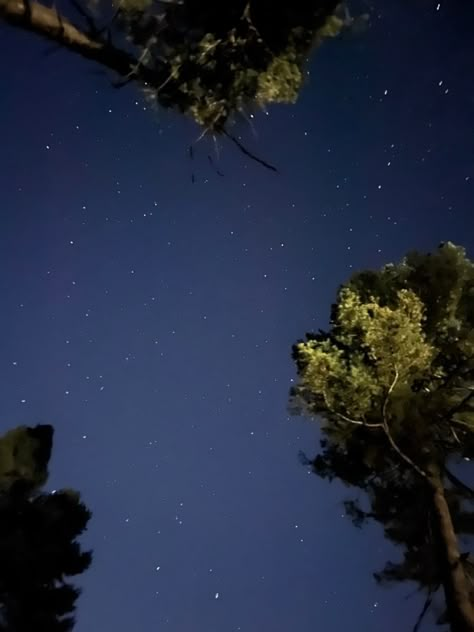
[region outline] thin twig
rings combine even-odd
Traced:
[[[382,410],[382,416],[384,424],[386,424],[386,416],[387,408],[389,401],[391,395],[399,378],[398,368],[397,370],[395,367],[395,376],[390,386],[386,396],[384,402]]]
[[[336,411],[331,411],[333,412],[340,418],[344,421],[355,425],[362,426],[369,428],[383,428],[383,424],[381,423],[369,423],[364,421],[352,419]]]
[[[128,75],[124,79],[132,78],[135,74],[136,75],[140,67],[144,62],[146,58],[150,51],[151,46],[156,43],[156,37],[152,36],[145,47],[136,64],[130,71]]]
[[[212,159],[211,155],[208,155],[208,160],[210,164],[214,170],[219,176],[224,177],[224,173],[218,169],[214,163],[213,159]]]
[[[461,444],[461,442],[456,432],[452,426],[450,426],[450,429],[453,436],[455,440],[458,444]]]
[[[467,485],[459,479],[444,465],[444,471],[448,479],[452,484],[460,489],[472,497],[474,497],[474,490]]]
[[[430,587],[430,589],[426,599],[423,607],[413,628],[413,632],[418,632],[420,628],[420,626],[428,610],[432,603],[432,591]]]
[[[327,393],[325,388],[323,388],[322,393],[325,405],[328,410],[329,411],[337,416],[342,420],[348,423],[360,426],[364,426],[370,428],[383,428],[383,423],[368,423],[362,420],[357,420],[350,418],[343,414],[335,410],[330,404],[328,398]]]
[[[262,159],[258,157],[247,149],[245,147],[236,137],[229,133],[226,129],[222,129],[222,133],[234,143],[240,150],[243,153],[253,160],[257,162],[262,165],[268,169],[278,173],[278,169],[274,166]]]

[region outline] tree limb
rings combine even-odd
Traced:
[[[111,41],[104,41],[101,30],[97,28],[93,19],[80,5],[76,0],[72,0],[73,5],[88,24],[89,32],[85,32],[61,15],[53,8],[48,7],[35,0],[0,0],[0,19],[13,26],[27,30],[53,42],[59,46],[76,53],[87,59],[94,61],[123,77],[123,81],[115,82],[115,87],[121,87],[134,80],[157,91],[164,87],[174,76],[163,62],[161,69],[155,65],[152,69],[143,63],[147,50],[138,59],[133,55],[112,45]],[[234,136],[225,129],[221,129],[222,133],[234,143],[242,153],[268,169],[277,172],[276,167],[252,153]]]
[[[422,609],[419,615],[412,632],[418,632],[420,628],[422,622],[432,603],[432,591],[430,587],[430,589]]]
[[[383,423],[368,423],[364,421],[360,420],[355,420],[346,416],[343,414],[334,410],[330,405],[325,388],[323,388],[322,393],[324,400],[324,402],[329,412],[335,415],[344,421],[355,425],[362,426],[370,428],[383,428]]]
[[[45,6],[39,2],[26,0],[0,0],[0,19],[15,27],[30,31],[88,59],[94,61],[124,77],[137,65],[137,59],[132,55],[111,45],[111,44],[82,31],[66,18],[58,14],[55,9]],[[164,73],[141,66],[134,78],[153,86],[163,82]]]
[[[277,168],[264,160],[258,157],[247,149],[235,136],[231,134],[224,128],[221,132],[232,141],[239,149],[243,153],[251,159],[257,162],[266,168],[275,172],[278,172]]]
[[[474,498],[474,490],[467,485],[459,479],[444,465],[444,471],[449,481],[454,485],[473,498]]]
[[[400,458],[402,459],[422,477],[426,481],[431,482],[426,472],[422,469],[407,455],[400,449],[392,437],[388,423],[386,414],[389,398],[398,380],[399,376],[398,370],[395,368],[395,376],[391,384],[384,402],[382,414],[383,420],[382,424],[384,432],[386,435],[392,448],[396,451]]]
[[[352,419],[346,416],[341,413],[335,411],[331,411],[344,421],[355,425],[362,426],[368,428],[383,428],[383,424],[381,423],[369,423],[364,421]]]

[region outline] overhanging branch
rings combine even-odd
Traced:
[[[171,78],[167,64],[163,63],[161,67],[155,64],[152,68],[143,63],[147,52],[146,48],[139,58],[130,53],[115,46],[110,41],[102,37],[102,32],[98,29],[93,20],[77,1],[73,0],[73,5],[86,21],[89,27],[88,31],[82,30],[68,19],[57,12],[55,8],[48,7],[34,0],[0,0],[0,19],[15,27],[32,32],[52,42],[57,46],[76,53],[118,74],[123,80],[114,83],[115,87],[120,87],[132,81],[136,81],[143,86],[157,93]],[[237,146],[240,151],[269,170],[278,171],[275,167],[250,151],[234,136],[225,129],[220,131]]]
[[[132,55],[127,52],[113,46],[108,42],[102,41],[100,37],[87,34],[54,9],[35,1],[23,0],[0,0],[0,19],[11,25],[34,33],[86,58],[101,64],[121,76],[126,76],[137,64],[138,60]],[[163,80],[164,74],[141,66],[135,75],[135,79],[154,86]]]

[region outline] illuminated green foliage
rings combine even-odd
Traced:
[[[120,23],[130,41],[141,50],[142,63],[165,77],[159,84],[145,85],[145,93],[151,101],[162,106],[175,108],[192,118],[208,131],[220,132],[231,117],[253,107],[265,108],[272,103],[295,103],[302,86],[306,60],[313,47],[320,44],[325,37],[334,37],[343,27],[343,21],[333,15],[339,2],[332,0],[313,0],[309,2],[295,2],[291,8],[276,5],[265,11],[267,3],[262,1],[244,2],[234,1],[224,5],[210,1],[170,3],[158,14],[153,5],[133,9],[133,1],[126,11],[121,12]]]
[[[301,374],[301,388],[314,394],[329,411],[342,412],[349,417],[373,423],[377,422],[386,394],[398,372],[399,387],[410,384],[428,370],[434,354],[433,348],[428,344],[422,329],[423,307],[419,298],[410,290],[399,290],[395,307],[381,306],[373,296],[369,302],[363,302],[351,288],[343,288],[339,295],[337,322],[337,332],[333,338],[320,341],[312,340],[297,344],[297,351],[305,367]],[[350,355],[345,351],[350,347]]]
[[[307,336],[307,340],[295,344],[294,357],[298,365],[299,381],[292,395],[308,413],[321,415],[327,429],[344,428],[344,435],[356,431],[359,425],[389,423],[394,439],[399,434],[406,445],[409,433],[413,438],[424,437],[426,451],[439,451],[440,441],[445,449],[461,449],[460,436],[470,441],[466,433],[474,428],[474,416],[470,407],[472,387],[474,383],[474,266],[462,249],[446,242],[433,254],[410,253],[399,265],[387,265],[379,272],[360,272],[339,290],[337,302],[332,309],[331,332]],[[414,443],[409,450],[415,458],[420,446]]]
[[[427,591],[427,608],[436,592],[443,586],[449,615],[452,621],[463,621],[457,629],[469,629],[474,593],[469,582],[474,580],[474,558],[459,553],[456,535],[474,535],[473,492],[449,470],[453,459],[474,458],[474,266],[462,248],[447,241],[433,253],[410,252],[400,263],[387,265],[380,270],[359,272],[340,288],[331,311],[330,330],[308,335],[292,347],[299,380],[291,392],[293,410],[321,420],[320,452],[313,460],[303,459],[319,477],[338,480],[366,492],[365,503],[361,499],[345,501],[346,513],[358,527],[370,518],[383,525],[386,537],[404,548],[401,561],[390,562],[375,576],[380,583],[414,581]],[[433,490],[444,498],[444,509],[435,508]],[[460,599],[455,603],[451,600],[454,584]],[[439,526],[452,523],[452,532]]]

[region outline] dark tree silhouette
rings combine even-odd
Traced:
[[[340,289],[331,314],[331,331],[309,335],[292,348],[300,379],[291,393],[293,410],[320,417],[322,424],[321,453],[308,463],[320,477],[335,478],[367,492],[364,507],[353,501],[346,502],[346,511],[358,525],[371,518],[382,524],[387,537],[404,547],[403,561],[389,564],[375,577],[382,582],[413,580],[428,591],[427,608],[433,594],[442,585],[447,609],[445,618],[456,632],[474,631],[472,561],[468,553],[459,551],[458,535],[474,533],[473,492],[454,475],[450,465],[457,460],[474,457],[474,266],[461,248],[446,242],[433,254],[410,253],[400,264],[386,266],[379,272],[366,271],[356,274]]]
[[[69,577],[80,574],[88,568],[92,559],[92,552],[83,552],[77,538],[85,530],[91,515],[75,491],[66,489],[51,493],[42,492],[41,488],[46,482],[48,474],[48,464],[52,450],[53,428],[48,425],[40,425],[33,428],[21,427],[12,430],[0,439],[0,632],[66,632],[73,629],[74,622],[75,602],[81,592],[68,581]]]
[[[373,574],[379,585],[388,586],[398,583],[414,582],[425,595],[425,601],[419,618],[414,625],[413,632],[419,630],[425,616],[430,607],[437,607],[439,611],[438,623],[448,622],[449,618],[443,603],[442,591],[443,581],[443,561],[440,555],[440,544],[437,539],[431,500],[423,482],[396,459],[388,459],[376,469],[373,460],[370,466],[365,461],[368,440],[374,438],[365,436],[361,430],[346,445],[344,450],[325,439],[320,440],[320,453],[310,460],[304,453],[300,454],[301,461],[319,477],[329,480],[338,479],[348,486],[364,492],[364,503],[358,498],[344,501],[345,513],[359,529],[371,519],[383,526],[385,537],[399,547],[401,552],[400,559],[387,562],[383,569]],[[474,512],[468,508],[472,503],[473,491],[455,476],[450,469],[446,468],[446,497],[456,534],[460,536],[474,536]],[[460,562],[471,584],[470,595],[474,600],[474,558],[464,551],[460,556]]]

